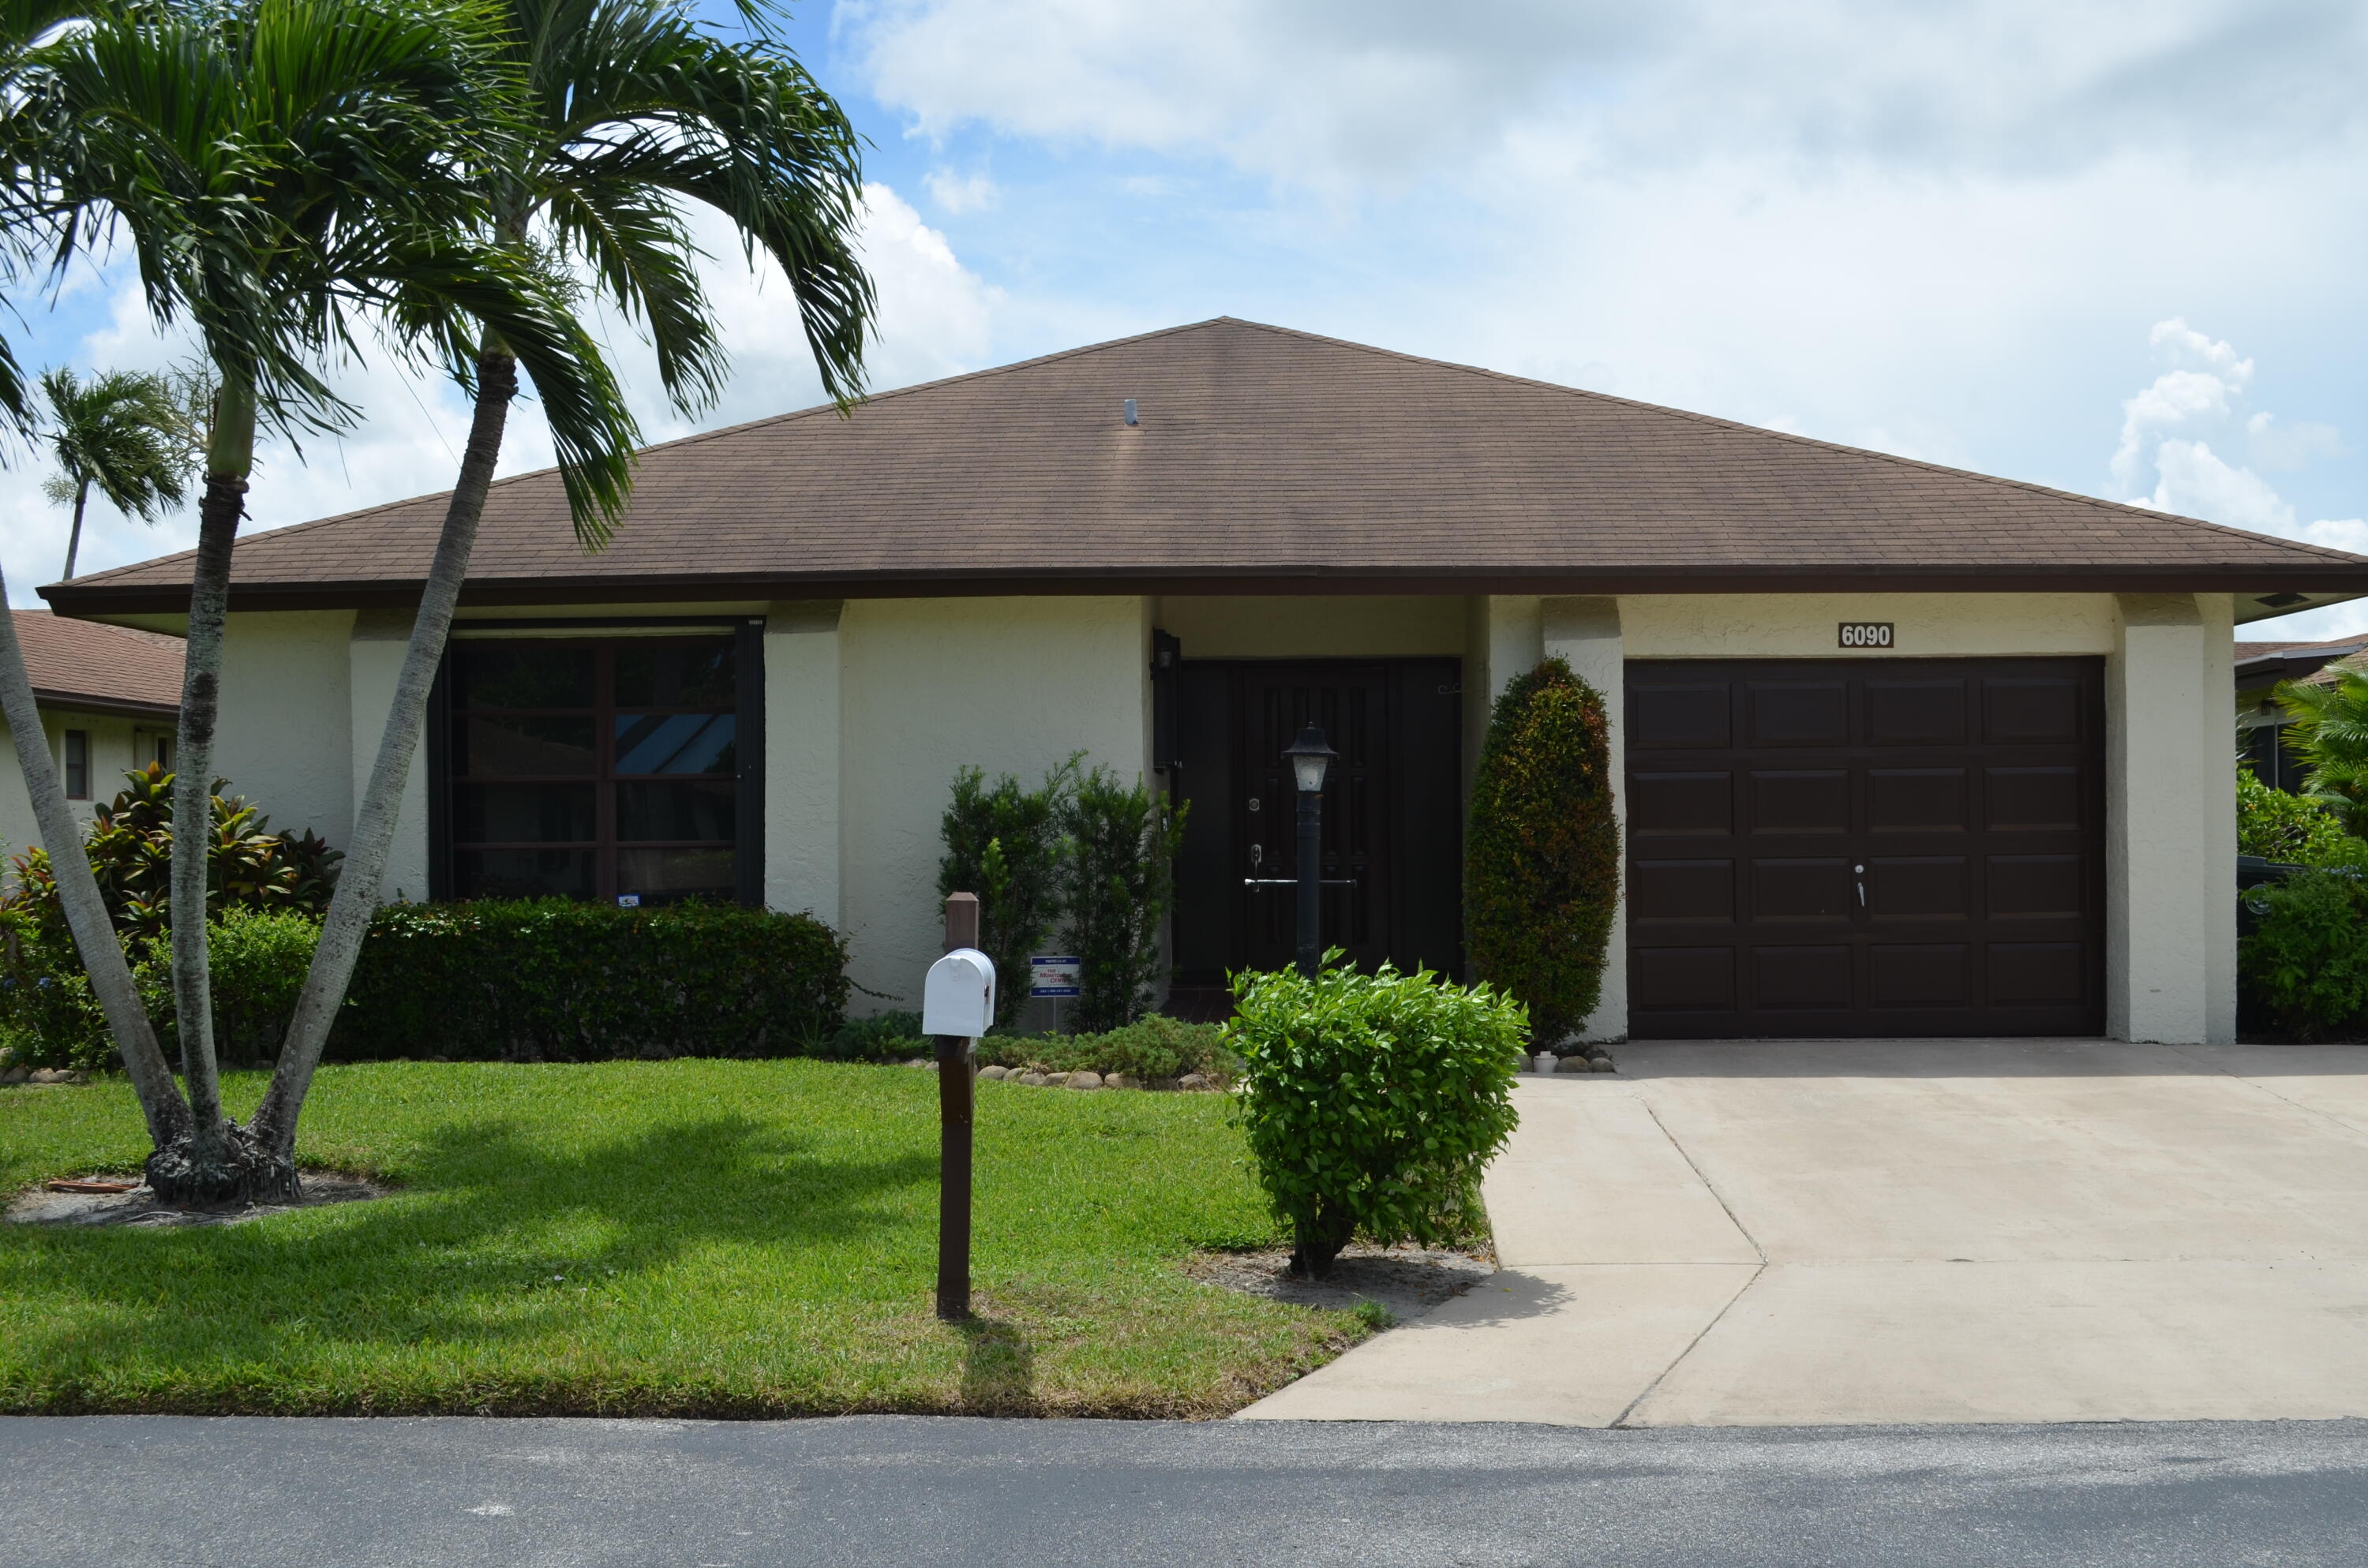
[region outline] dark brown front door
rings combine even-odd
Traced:
[[[1909,660],[1770,662],[1633,662],[1626,673],[1631,1034],[1643,1038],[2096,1034],[2102,1030],[2102,707],[2100,663],[2085,659]]]
[[[1296,793],[1282,751],[1311,721],[1338,754],[1323,793],[1322,877],[1322,939],[1367,969],[1383,960],[1452,972],[1460,969],[1461,697],[1457,663],[1438,658],[1285,663],[1188,661],[1182,665],[1175,794],[1190,808],[1178,867],[1174,949],[1179,984],[1212,987],[1235,970],[1284,968],[1295,956],[1296,839]]]

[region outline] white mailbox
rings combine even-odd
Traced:
[[[922,1028],[925,1035],[975,1039],[987,1033],[995,1016],[996,971],[992,960],[979,949],[965,948],[948,952],[932,965],[926,977]]]

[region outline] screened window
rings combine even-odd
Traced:
[[[90,798],[91,781],[89,732],[77,729],[68,729],[63,732],[63,744],[65,792],[71,800],[86,800]]]
[[[595,640],[462,640],[452,644],[446,739],[450,893],[459,897],[564,896],[653,903],[690,897],[732,901],[741,889],[741,692],[735,639],[726,636]]]

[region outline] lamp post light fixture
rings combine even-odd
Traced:
[[[1321,796],[1330,765],[1338,756],[1319,727],[1310,722],[1282,755],[1291,762],[1297,790],[1296,912],[1297,928],[1297,963],[1302,974],[1313,979],[1319,971],[1321,960]]]

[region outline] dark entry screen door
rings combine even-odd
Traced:
[[[1831,1036],[2096,1034],[2102,1029],[2103,848],[2101,664],[2089,659],[1901,660],[1773,662],[1631,662],[1626,675],[1631,1031],[1639,1038],[1801,1038]]]
[[[1452,972],[1460,968],[1461,698],[1457,663],[1450,659],[1296,662],[1185,662],[1178,715],[1179,762],[1172,788],[1191,807],[1177,883],[1176,958],[1179,983],[1216,984],[1232,970],[1283,968],[1295,957],[1295,888],[1279,883],[1296,880],[1296,796],[1283,750],[1312,720],[1338,753],[1323,795],[1323,940],[1368,969],[1384,960]]]
[[[1386,956],[1386,919],[1392,846],[1386,824],[1386,671],[1379,665],[1339,665],[1249,669],[1242,671],[1236,716],[1237,813],[1235,819],[1235,862],[1243,870],[1243,962],[1258,969],[1284,968],[1295,956],[1296,889],[1274,883],[1298,876],[1295,786],[1283,749],[1312,722],[1339,755],[1327,773],[1322,801],[1322,936],[1325,947],[1339,946],[1359,967],[1370,967]]]

